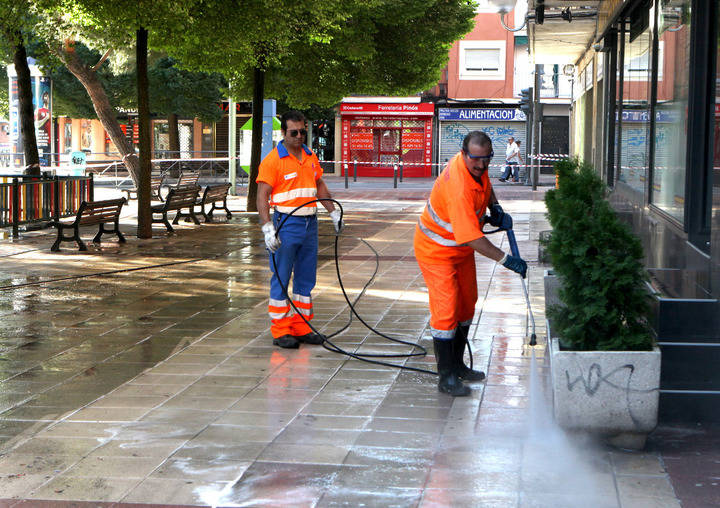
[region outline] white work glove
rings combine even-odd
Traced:
[[[334,209],[334,210],[330,212],[330,216],[333,222],[335,228],[335,232],[339,234],[343,226],[341,219],[341,214],[340,210],[336,209]]]
[[[276,235],[276,229],[271,221],[264,224],[261,228],[264,234],[264,239],[266,247],[270,252],[276,252],[279,247],[281,243],[279,238]]]

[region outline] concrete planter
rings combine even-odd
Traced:
[[[644,447],[647,434],[657,426],[661,358],[660,350],[656,347],[653,351],[572,351],[560,349],[558,338],[552,335],[551,322],[547,322],[548,356],[550,364],[555,420],[565,430],[582,431],[603,436],[613,445],[624,448],[640,449]]]

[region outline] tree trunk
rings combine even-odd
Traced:
[[[264,88],[264,78],[265,74],[263,69],[256,67],[254,70],[252,132],[252,140],[251,159],[247,201],[247,211],[252,212],[257,212],[257,184],[256,180],[259,172],[259,167],[261,160],[262,138],[263,110]]]
[[[169,144],[170,158],[180,158],[180,146],[179,135],[178,116],[174,113],[170,113],[168,116],[168,132]]]
[[[149,85],[147,64],[148,48],[148,31],[141,27],[136,31],[136,59],[138,102],[139,148],[139,163],[140,169],[139,173],[138,200],[138,227],[137,234],[138,238],[152,238],[152,227],[150,206],[151,144],[149,93]]]
[[[28,64],[26,50],[22,38],[22,34],[17,34],[19,41],[15,47],[14,62],[17,78],[19,106],[18,116],[25,158],[26,174],[40,175],[39,157],[36,138],[34,119],[33,101],[32,80]]]
[[[94,109],[101,123],[119,152],[126,167],[136,187],[140,190],[139,179],[139,161],[134,148],[123,132],[117,119],[117,112],[110,103],[106,93],[95,72],[91,68],[79,61],[71,46],[66,50],[62,50],[55,52],[71,73],[79,80],[86,90],[93,104]]]

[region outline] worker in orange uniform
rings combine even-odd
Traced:
[[[487,172],[493,152],[491,139],[484,132],[472,131],[464,138],[461,152],[455,155],[437,178],[415,231],[414,242],[415,254],[428,289],[431,316],[430,324],[439,377],[438,389],[453,396],[467,396],[471,390],[461,381],[479,381],[485,378],[485,373],[466,367],[463,359],[467,338],[477,299],[477,286],[474,254],[477,252],[526,277],[527,265],[523,259],[505,253],[496,247],[483,235],[481,222],[488,207],[491,211],[491,225],[499,226],[510,223],[511,217],[504,213],[495,196]]]
[[[284,348],[298,348],[300,343],[321,344],[324,340],[322,336],[315,334],[305,321],[292,308],[283,287],[289,292],[290,277],[294,272],[292,300],[295,306],[309,322],[313,317],[311,292],[316,282],[318,244],[317,203],[311,203],[289,215],[296,207],[319,198],[330,198],[331,194],[322,178],[323,171],[317,157],[304,143],[307,133],[304,114],[291,110],[281,116],[281,131],[283,139],[261,162],[257,179],[257,207],[267,250],[275,257],[276,271],[271,259],[270,266],[272,273],[268,311],[271,319],[271,330],[274,345]],[[331,201],[322,201],[323,205],[330,213],[336,232],[341,232],[341,214]],[[271,220],[269,211],[271,205],[275,211]],[[277,230],[279,223],[285,221],[278,234]]]

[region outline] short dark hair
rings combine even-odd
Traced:
[[[492,147],[492,142],[488,135],[481,131],[472,131],[467,134],[463,140],[462,147],[462,152],[468,153],[469,145],[472,144],[482,147]]]
[[[515,140],[516,144],[520,145],[521,144],[521,140],[516,140],[516,142]]]
[[[301,122],[305,125],[306,120],[305,116],[300,112],[295,110],[291,110],[282,114],[281,119],[281,130],[286,132],[287,128],[287,121],[289,120],[297,122]]]

